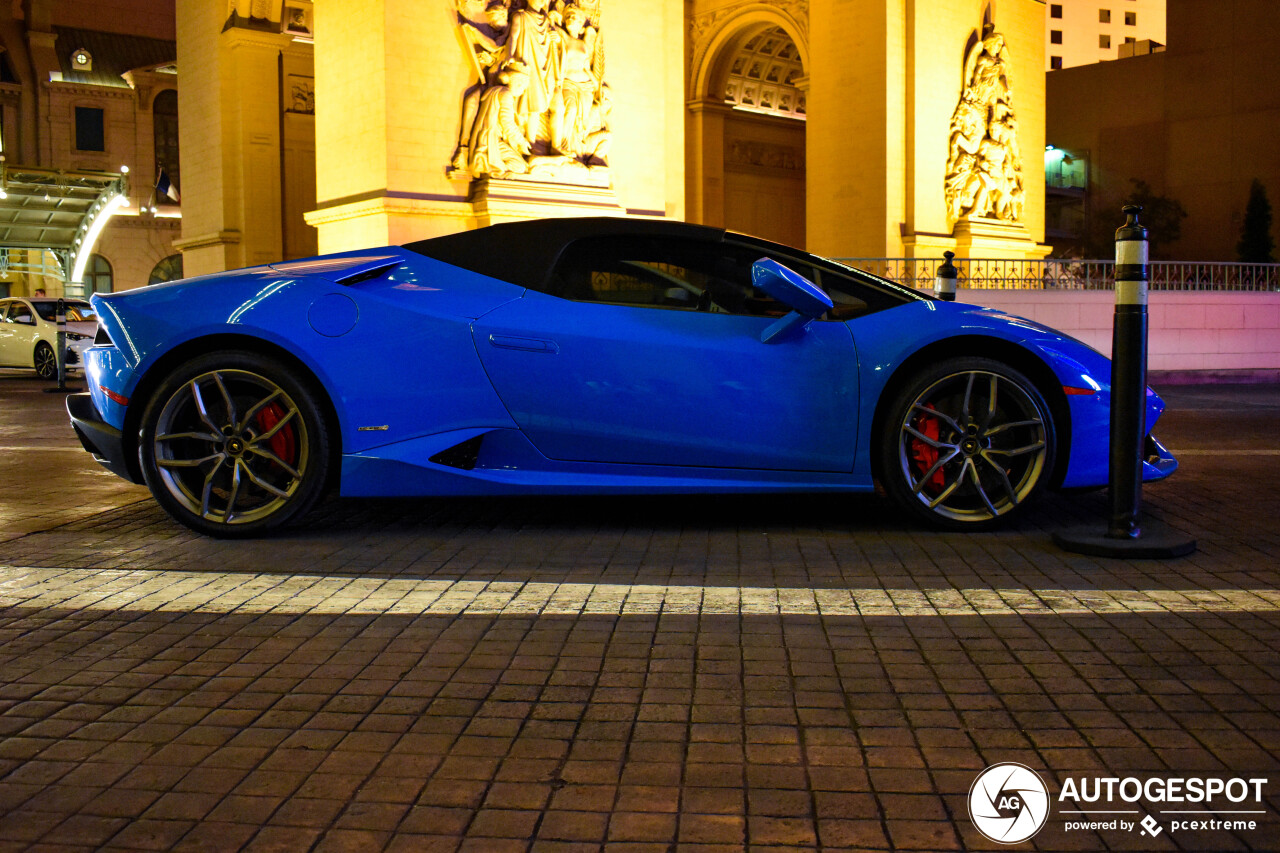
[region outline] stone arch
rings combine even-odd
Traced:
[[[686,139],[686,190],[688,220],[747,232],[803,247],[805,240],[805,93],[809,63],[806,20],[793,14],[803,3],[750,4],[694,17]],[[782,68],[786,79],[769,78],[752,81],[739,65],[756,65],[762,60],[768,73]]]
[[[807,15],[801,19],[788,7],[796,4],[749,3],[732,9],[696,17],[693,22],[693,57],[691,67],[689,96],[692,101],[710,97],[717,82],[722,86],[727,58],[753,36],[772,27],[780,27],[798,48],[801,63],[807,74],[810,64],[807,31]]]

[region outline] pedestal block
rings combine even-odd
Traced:
[[[987,218],[970,218],[957,222],[953,232],[955,251],[958,258],[1002,259],[1019,260],[1045,257],[1051,250],[1050,246],[1036,243],[1029,231],[1023,224]]]
[[[627,211],[620,205],[615,192],[608,186],[579,186],[539,181],[527,178],[511,179],[483,178],[473,183],[470,201],[474,208],[476,228],[503,222],[549,217],[606,216],[625,216]]]

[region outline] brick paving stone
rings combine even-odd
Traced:
[[[47,425],[32,458],[57,455],[61,490],[0,491],[0,582],[0,849],[387,850],[902,850],[992,849],[967,817],[968,789],[983,766],[1013,760],[1038,769],[1055,792],[1068,776],[1280,775],[1280,530],[1280,462],[1270,442],[1280,389],[1175,390],[1159,433],[1184,459],[1176,478],[1145,489],[1146,511],[1199,538],[1197,554],[1172,562],[1100,560],[1057,552],[1047,534],[1065,521],[1103,518],[1106,495],[1051,495],[1007,531],[962,535],[914,529],[873,498],[579,498],[324,502],[304,524],[265,541],[213,542],[175,527],[137,488],[94,473],[50,400],[0,378],[0,424]],[[1042,849],[1275,849],[1280,788],[1270,789],[1259,829],[1150,837],[1111,832],[1065,832],[1060,814],[1027,846]]]

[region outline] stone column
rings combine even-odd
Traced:
[[[183,207],[182,239],[174,244],[184,255],[184,272],[188,276],[271,262],[282,259],[279,81],[281,51],[289,39],[278,32],[278,21],[229,17],[225,0],[185,0],[177,5],[178,65],[183,70],[179,98]]]
[[[282,213],[284,258],[300,258],[318,254],[317,229],[305,222],[305,215],[316,207],[316,150],[313,48],[311,43],[295,40],[284,50],[282,60],[282,182]]]
[[[837,257],[892,257],[901,253],[899,231],[904,205],[905,64],[904,17],[906,0],[860,0],[842,3],[815,3],[810,6],[810,43],[811,61],[807,127],[807,241],[810,251]]]
[[[451,5],[424,4],[419,0],[325,0],[315,5],[315,46],[317,206],[305,219],[319,229],[319,252],[401,243],[467,228],[472,207],[467,202],[468,182],[447,180],[446,169],[458,137],[462,94],[473,81]]]
[[[690,102],[688,106],[687,132],[689,136],[687,174],[690,178],[686,187],[688,221],[720,227],[725,225],[724,196],[724,133],[725,119],[733,109],[722,100],[718,101],[709,98]]]

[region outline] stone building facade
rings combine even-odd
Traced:
[[[1168,5],[1167,29],[1169,42],[1167,51],[1052,72],[1048,76],[1047,141],[1054,145],[1057,156],[1088,164],[1078,183],[1082,189],[1062,212],[1061,253],[1088,253],[1080,244],[1105,242],[1116,226],[1117,211],[1138,180],[1146,184],[1154,195],[1176,201],[1186,212],[1178,241],[1162,240],[1161,257],[1190,261],[1234,261],[1252,181],[1261,181],[1274,205],[1280,197],[1280,132],[1280,56],[1274,48],[1280,33],[1280,17],[1272,0],[1188,0]]]
[[[151,193],[162,164],[176,185],[179,180],[176,46],[172,14],[152,0],[101,0],[91,3],[27,0],[11,4],[0,20],[0,132],[6,168],[37,167],[56,170],[114,172],[129,168],[131,206],[120,211],[108,224],[89,263],[86,285],[91,290],[125,289],[179,273],[181,259],[173,245],[181,230],[180,207],[167,197],[156,200]],[[6,265],[20,256],[6,252],[0,259],[0,290],[27,295],[40,288],[57,295],[61,285],[58,277],[11,272]]]
[[[325,0],[259,4],[227,0],[187,0],[176,7],[183,134],[185,196],[182,247],[189,274],[286,257],[401,242],[522,217],[602,214],[676,218],[736,228],[839,256],[936,256],[946,249],[986,257],[1043,256],[1043,188],[1037,156],[1023,164],[1020,153],[1043,151],[1044,5],[1036,0],[937,2],[678,0]],[[313,115],[288,108],[299,80],[311,88]]]
[[[1044,148],[1044,4],[1036,0],[855,0],[848,2],[729,0],[247,0],[184,0],[176,4],[135,2],[173,11],[179,88],[182,212],[179,248],[188,275],[313,254],[395,243],[527,217],[601,214],[672,218],[725,226],[843,257],[935,257],[948,248],[961,256],[1036,258],[1044,255],[1043,187],[1036,153]]]

